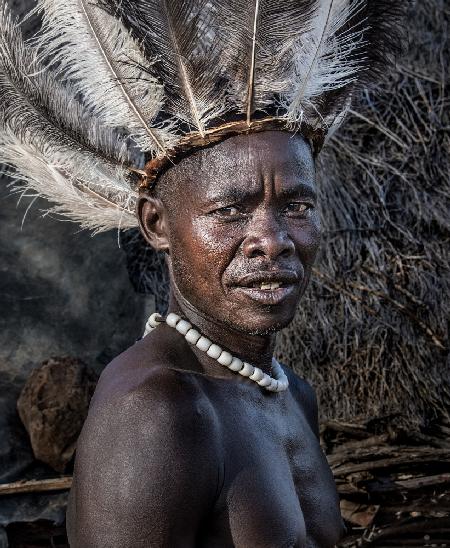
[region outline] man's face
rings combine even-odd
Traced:
[[[198,152],[170,170],[170,180],[175,181],[163,200],[167,209],[169,237],[169,260],[174,281],[183,296],[200,311],[217,321],[222,322],[247,333],[264,334],[285,327],[293,318],[298,302],[306,287],[320,240],[320,224],[316,208],[315,169],[310,147],[301,137],[281,132],[266,132],[231,138],[211,148]]]

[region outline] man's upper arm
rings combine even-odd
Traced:
[[[194,393],[192,385],[178,379],[168,381],[165,373],[162,379],[153,379],[149,386],[143,387],[110,403],[93,406],[78,444],[74,486],[70,502],[68,527],[72,548],[120,548],[193,546],[200,520],[213,503],[217,478],[215,471],[218,464],[214,448],[214,420],[207,399]],[[179,374],[170,372],[170,376]]]

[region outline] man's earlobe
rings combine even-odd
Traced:
[[[140,194],[136,207],[136,214],[138,219],[141,232],[148,243],[157,251],[169,251],[168,227],[167,218],[167,213],[164,205],[159,198],[152,197],[146,194]]]

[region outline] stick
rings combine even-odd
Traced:
[[[37,480],[22,480],[15,482],[3,484],[0,484],[0,496],[6,495],[27,493],[52,491],[69,490],[72,484],[72,476],[67,476],[65,477]]]

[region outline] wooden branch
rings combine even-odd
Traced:
[[[328,429],[333,431],[347,434],[355,437],[359,439],[363,439],[369,437],[370,435],[367,431],[365,424],[358,424],[330,419],[323,422],[321,426],[322,432]]]
[[[28,480],[30,481],[23,480],[15,482],[3,484],[0,484],[0,496],[6,495],[41,492],[69,490],[72,484],[72,476],[65,476],[65,477],[37,480]]]
[[[394,458],[415,451],[414,447],[403,451],[403,447],[399,445],[392,445],[394,446],[375,444],[376,443],[364,445],[361,442],[361,447],[359,448],[355,445],[354,449],[346,449],[341,451],[339,448],[335,448],[334,452],[327,457],[330,466],[341,465],[347,462],[366,461],[376,459],[380,459],[385,456]],[[367,440],[362,440],[363,442]]]
[[[450,473],[444,473],[439,475],[420,477],[414,478],[406,480],[395,480],[396,485],[401,488],[410,490],[439,485],[450,483]]]
[[[450,451],[446,449],[442,449],[428,448],[424,449],[418,448],[414,450],[399,452],[397,447],[396,452],[394,456],[369,462],[363,462],[340,465],[336,465],[330,464],[335,476],[344,476],[362,471],[369,471],[407,464],[417,466],[421,464],[436,462],[450,462]]]
[[[428,522],[426,530],[424,521],[414,522],[408,522],[376,529],[372,534],[370,540],[372,541],[377,540],[391,536],[412,533],[417,533],[422,534],[425,532],[431,532],[435,531],[441,533],[450,533],[450,520],[446,519],[442,519],[438,523]],[[423,543],[423,536],[422,541]]]
[[[370,437],[366,439],[358,440],[354,440],[347,442],[341,444],[334,449],[332,456],[338,455],[342,456],[344,454],[348,452],[352,452],[371,447],[375,446],[379,446],[388,441],[390,438],[389,434],[383,434],[381,435],[375,435]]]

